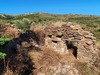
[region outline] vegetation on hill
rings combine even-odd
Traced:
[[[100,41],[100,17],[98,16],[93,16],[79,15],[71,15],[73,14],[65,15],[56,15],[44,13],[37,13],[33,14],[29,14],[15,15],[9,15],[1,14],[0,17],[0,25],[5,25],[9,24],[14,25],[21,29],[26,30],[31,26],[33,25],[34,26],[38,26],[47,25],[48,22],[62,21],[67,22],[74,22],[80,24],[83,28],[84,29],[89,31],[92,32],[97,39],[97,41]]]
[[[0,51],[2,48],[3,44],[6,44],[4,43],[8,41],[11,40],[10,38],[0,37]],[[0,60],[5,58],[6,54],[1,52],[0,53]]]
[[[93,75],[98,75],[100,74],[99,69],[99,60],[100,62],[99,55],[100,55],[98,50],[97,51],[95,40],[92,34],[86,31],[85,33],[85,30],[92,32],[97,39],[97,41],[100,41],[100,24],[99,26],[100,21],[100,17],[96,16],[76,15],[70,15],[72,14],[66,15],[55,15],[44,13],[35,13],[37,14],[11,15],[1,14],[0,17],[0,28],[1,26],[0,33],[0,67],[1,65],[0,71],[0,75],[2,74],[5,75],[23,75],[36,74],[34,75],[41,74],[47,74],[47,75],[51,73],[51,75],[56,74],[54,75],[62,74],[75,75],[73,74]],[[33,29],[34,27],[34,32],[26,29]],[[98,42],[98,49],[99,49],[100,42],[99,44]],[[81,29],[80,26],[81,25],[81,26],[84,30]],[[27,32],[24,33],[23,30]],[[59,27],[60,25],[61,27],[61,28]],[[46,44],[44,43],[45,41],[46,43]],[[81,24],[79,25],[76,24]],[[10,38],[5,38],[8,37]],[[76,42],[79,41],[81,42]],[[67,25],[68,23],[68,27]]]

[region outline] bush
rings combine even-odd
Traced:
[[[19,29],[26,30],[30,27],[31,23],[32,23],[31,20],[27,19],[28,18],[24,18],[21,20],[16,20],[12,21],[12,25],[13,24],[19,28]]]
[[[5,53],[0,52],[0,60],[4,59],[6,55]]]
[[[2,37],[0,39],[0,45],[6,44],[4,43],[11,40],[10,38]]]
[[[0,39],[0,51],[2,49],[2,45],[6,43],[4,42],[10,41],[8,40],[12,40],[10,38],[2,37]],[[5,53],[0,52],[0,60],[4,59],[6,55]]]

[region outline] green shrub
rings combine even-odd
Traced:
[[[4,43],[11,40],[10,38],[2,37],[0,39],[0,45],[6,44]]]
[[[2,49],[2,45],[6,43],[5,42],[12,40],[10,38],[2,37],[0,39],[0,51]],[[4,59],[6,55],[5,53],[0,52],[0,60]]]
[[[5,53],[0,52],[0,60],[4,59],[6,55]]]
[[[19,28],[19,29],[26,30],[30,27],[31,23],[32,23],[31,20],[27,19],[28,18],[24,18],[21,20],[16,20],[12,21],[12,25],[13,24]]]

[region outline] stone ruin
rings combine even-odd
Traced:
[[[52,49],[61,54],[69,54],[67,53],[72,52],[75,57],[76,58],[80,60],[81,61],[83,61],[88,62],[94,60],[92,59],[96,57],[93,56],[97,55],[97,51],[98,51],[96,47],[96,40],[92,33],[89,32],[82,29],[78,24],[70,22],[67,23],[63,22],[59,22],[55,23],[52,23],[47,26],[44,28],[43,29],[41,32],[44,33],[45,37],[44,36],[44,43],[45,41],[44,46],[51,49]],[[41,40],[42,41],[43,43],[43,40]],[[41,36],[40,38],[42,38]]]
[[[88,31],[83,30],[80,25],[75,23],[69,22],[53,22],[55,23],[50,23],[46,26],[35,28],[31,32],[33,31],[35,35],[37,38],[34,38],[33,32],[32,34],[30,33],[27,34],[27,30],[25,34],[24,32],[19,29],[17,29],[13,26],[8,26],[4,29],[6,29],[5,34],[8,36],[15,37],[16,39],[16,37],[22,41],[22,46],[24,47],[28,47],[34,45],[32,46],[36,46],[40,48],[48,48],[52,49],[57,52],[61,54],[69,54],[71,52],[73,53],[74,57],[80,60],[81,61],[89,62],[89,61],[91,62],[95,57],[93,56],[97,56],[97,53],[98,51],[96,47],[96,40],[92,33],[91,33]],[[21,35],[25,35],[21,38],[20,37]],[[38,43],[36,43],[37,39],[38,39]],[[24,37],[25,36],[27,37]]]
[[[73,61],[77,59],[78,60],[84,63],[85,62],[89,64],[91,66],[95,60],[98,56],[98,51],[96,47],[96,40],[94,36],[93,38],[93,34],[89,32],[82,29],[78,24],[70,22],[58,22],[54,23],[50,23],[49,25],[41,27],[34,28],[33,30],[27,30],[24,34],[22,30],[21,33],[18,28],[18,31],[15,27],[9,26],[11,27],[5,29],[5,32],[4,32],[7,36],[11,36],[12,40],[5,45],[7,46],[4,46],[5,52],[8,53],[11,59],[10,60],[10,65],[14,65],[12,66],[10,66],[12,71],[14,67],[16,71],[16,68],[19,67],[18,68],[23,70],[23,73],[27,73],[25,72],[29,71],[28,75],[29,74],[30,74],[33,68],[32,65],[34,66],[34,64],[36,65],[39,61],[46,62],[46,63],[50,61],[54,61],[55,64],[55,59],[56,53],[57,53],[63,56],[64,59],[58,60],[61,62],[58,62],[57,60],[56,65],[51,66],[52,70],[56,72],[55,70],[55,66],[58,67],[58,70],[61,69],[60,71],[63,72],[62,70],[64,69],[63,67],[62,68],[60,67],[59,69],[59,65],[62,66],[64,66],[63,63],[65,62],[65,67],[67,64],[67,68],[65,68],[65,72],[65,75],[66,75],[67,72],[70,72],[70,70],[77,72],[77,70],[72,64],[74,63],[68,63],[68,60],[63,60],[66,58],[73,59]],[[41,50],[36,57],[37,63],[35,63],[34,58],[33,58],[35,54],[34,50]],[[45,65],[46,67],[42,67],[43,69],[49,68],[50,70],[50,65],[46,65],[43,63],[41,66],[41,63],[35,67],[40,67]],[[71,56],[71,58],[69,58],[70,56],[64,58],[64,55],[70,54],[68,53],[72,53],[74,57],[74,60]],[[16,62],[18,64],[23,65],[23,67],[18,66],[15,64],[12,62]],[[13,54],[14,49],[18,52],[17,53]],[[68,73],[68,75],[75,75],[75,74]],[[33,54],[29,58],[29,53]],[[48,58],[43,61],[42,57],[44,58]],[[30,67],[31,65],[31,68],[32,69],[27,69],[27,67]],[[0,36],[3,35],[2,30]],[[13,34],[15,34],[15,35],[12,35],[12,30],[13,30]],[[40,60],[38,60],[38,58],[38,57],[42,59]],[[80,75],[81,74],[76,73],[76,75]],[[42,55],[41,58],[39,55],[39,54]],[[10,31],[10,34],[9,35],[6,33],[9,33]],[[48,49],[47,52],[46,52],[46,49]],[[51,57],[53,56],[54,57],[53,59]],[[68,66],[72,66],[73,67],[68,67]],[[50,58],[53,60],[50,60],[49,58]],[[17,30],[14,31],[14,29],[15,29]],[[42,53],[44,52],[43,56]],[[21,70],[18,71],[22,72]],[[52,51],[49,51],[50,49]],[[49,54],[48,52],[49,52],[51,53]],[[18,60],[21,59],[21,61]],[[40,71],[39,69],[38,72]],[[52,75],[55,73],[51,74]],[[54,74],[57,75],[59,74]],[[14,33],[16,32],[16,34]],[[48,55],[46,55],[47,53]],[[49,61],[45,61],[47,60]],[[15,67],[16,65],[17,67]],[[48,73],[50,73],[49,71]],[[21,35],[18,35],[19,34]],[[13,47],[14,45],[14,48]],[[52,53],[53,52],[55,53]],[[13,60],[15,61],[12,61]],[[61,61],[62,60],[64,61]],[[24,68],[26,69],[23,69]]]
[[[41,58],[40,62],[39,59],[36,63],[36,67],[39,67],[36,74],[40,73],[41,74],[43,73],[45,75],[82,75],[80,71],[80,67],[79,69],[76,68],[81,66],[81,63],[87,63],[87,65],[89,68],[94,66],[93,64],[96,60],[98,57],[98,51],[96,47],[96,40],[92,33],[89,32],[82,29],[78,24],[70,22],[57,22],[55,23],[51,23],[46,26],[35,28],[34,31],[38,36],[40,38],[40,42],[39,47],[41,48],[42,52],[46,52],[47,50],[47,53],[44,53],[43,56],[41,56]],[[36,54],[34,52],[33,53],[32,51],[30,57],[34,60],[34,59],[36,59],[31,56]],[[40,57],[38,54],[37,58],[40,58]],[[57,57],[58,57],[58,59],[54,58]],[[56,55],[56,53],[58,54],[60,55]],[[77,66],[75,65],[78,64]],[[60,57],[61,55],[61,59]],[[41,52],[40,54],[41,55]],[[41,64],[42,63],[44,64]]]

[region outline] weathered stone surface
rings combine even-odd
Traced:
[[[68,23],[64,22],[58,22],[56,23],[52,23],[49,25],[45,27],[43,31],[44,31],[45,38],[44,39],[44,43],[45,41],[44,46],[45,46],[52,49],[61,54],[68,54],[70,49],[75,50],[76,48],[76,52],[73,52],[74,56],[76,53],[77,59],[79,59],[80,61],[89,62],[91,61],[89,60],[93,60],[94,57],[92,56],[95,56],[97,53],[96,45],[95,43],[95,39],[92,33],[88,32],[89,31],[85,31],[80,27],[81,26],[75,23],[69,22]]]

